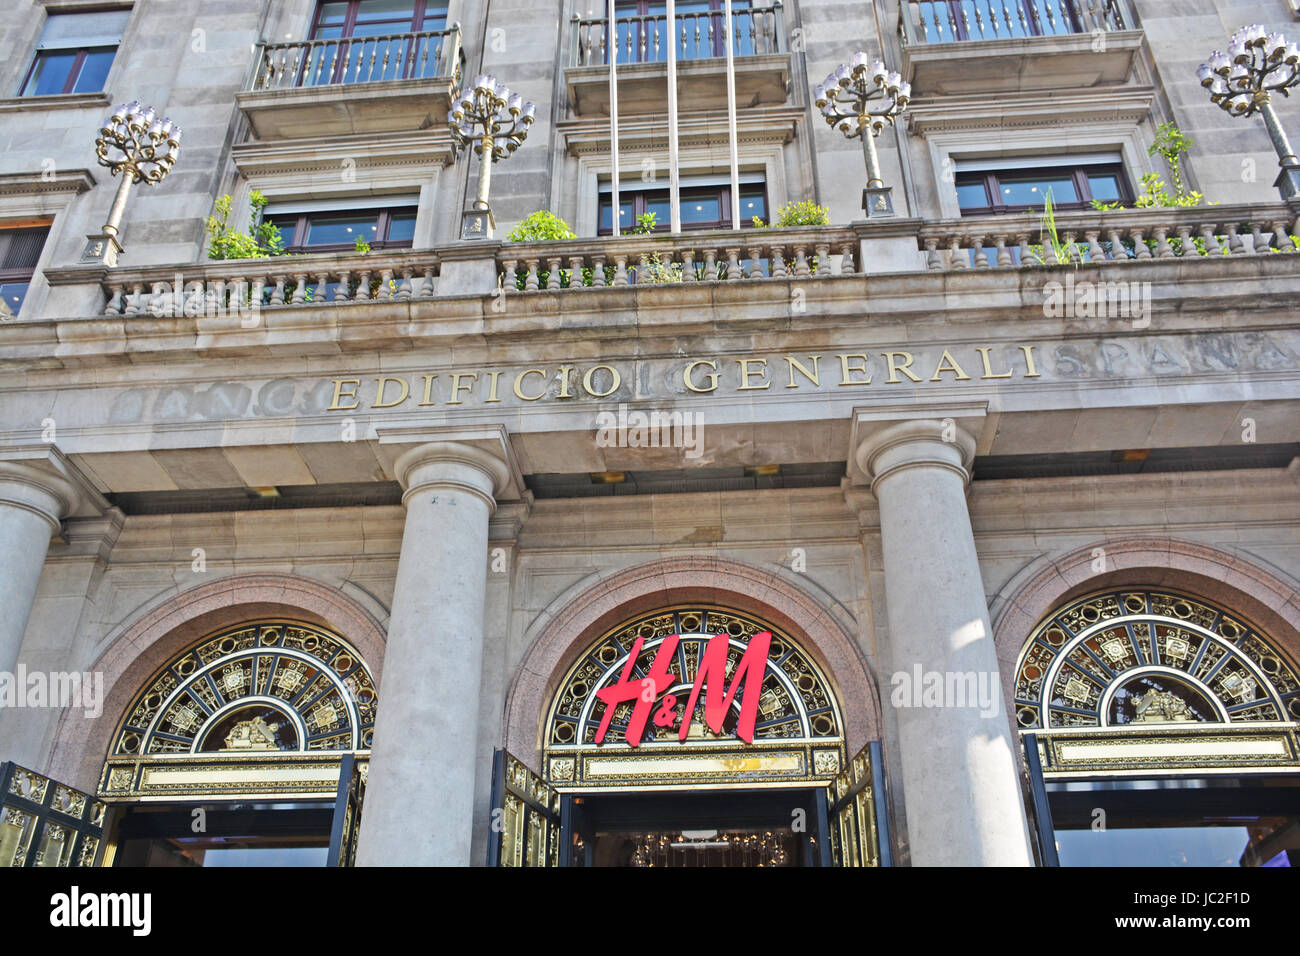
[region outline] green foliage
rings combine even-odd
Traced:
[[[647,235],[653,232],[657,225],[657,221],[656,214],[652,212],[647,212],[636,217],[636,226],[632,229],[632,234],[639,235]]]
[[[774,228],[821,225],[829,225],[829,209],[810,201],[788,203],[777,210],[777,217],[769,227],[760,217],[753,217],[752,222],[755,228]]]
[[[1199,206],[1205,199],[1199,191],[1188,191],[1182,177],[1181,158],[1194,144],[1193,140],[1183,134],[1172,121],[1158,125],[1156,138],[1148,150],[1149,155],[1161,155],[1169,169],[1172,191],[1157,173],[1148,173],[1141,177],[1141,192],[1134,202],[1134,208],[1166,207],[1165,208]],[[1093,200],[1092,204],[1095,209],[1104,210],[1124,208],[1121,203]]]
[[[205,219],[205,226],[209,241],[208,258],[215,260],[249,259],[284,255],[284,242],[279,230],[274,224],[262,222],[262,213],[269,200],[259,191],[250,192],[250,205],[252,209],[252,219],[248,233],[231,228],[229,221],[233,199],[230,195],[222,195],[214,205],[214,214]]]
[[[647,269],[639,269],[636,278],[637,284],[656,284],[679,283],[683,281],[683,268],[681,264],[672,262],[664,263],[657,252],[647,258]]]
[[[538,210],[523,219],[506,237],[509,242],[524,242],[562,240],[576,238],[567,223],[559,217],[545,210]]]
[[[1049,265],[1043,254],[1048,246],[1053,250],[1058,264],[1073,262],[1076,267],[1083,257],[1083,251],[1075,241],[1063,242],[1059,236],[1055,218],[1052,192],[1049,186],[1045,198],[1045,205],[1040,222],[1040,235],[1041,245],[1030,247],[1030,254],[1041,265]]]
[[[354,247],[356,253],[362,255],[368,254],[371,250],[371,244],[362,236],[358,235],[355,240]]]

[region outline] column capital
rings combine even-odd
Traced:
[[[911,468],[937,468],[951,471],[960,477],[964,487],[971,479],[970,467],[976,451],[976,439],[952,418],[903,420],[874,432],[863,439],[854,452],[856,463],[869,480],[873,493],[884,479]]]
[[[402,500],[405,505],[415,493],[442,488],[459,490],[481,497],[488,505],[490,513],[496,509],[496,496],[509,485],[510,469],[506,460],[490,451],[474,445],[451,441],[433,441],[409,449],[398,458],[393,470],[404,491]]]
[[[32,462],[0,460],[0,507],[14,507],[36,514],[50,525],[52,535],[59,530],[62,520],[67,517],[78,507],[81,497],[75,485],[69,480],[51,469]]]

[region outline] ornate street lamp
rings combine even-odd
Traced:
[[[458,148],[474,143],[481,159],[477,199],[462,217],[462,239],[491,238],[495,224],[488,200],[489,196],[491,165],[513,153],[524,141],[535,118],[537,108],[531,103],[524,103],[519,94],[513,93],[493,75],[479,74],[473,87],[462,92],[448,115],[448,125]]]
[[[905,110],[910,99],[910,84],[902,80],[899,73],[887,69],[882,60],[869,60],[866,53],[857,52],[849,64],[842,64],[813,90],[814,100],[829,125],[837,128],[849,139],[861,136],[868,174],[867,188],[863,192],[863,208],[868,218],[894,215],[889,187],[884,186],[875,140],[886,124],[893,125],[896,118]]]
[[[136,182],[159,184],[178,159],[181,131],[169,118],[157,116],[154,109],[133,101],[116,109],[100,130],[95,142],[98,162],[122,178],[107,220],[100,234],[89,236],[83,260],[100,262],[108,266],[115,266],[118,256],[123,250],[118,238],[130,188]]]
[[[1278,156],[1282,171],[1274,185],[1278,187],[1284,199],[1300,197],[1300,161],[1292,149],[1272,106],[1271,95],[1275,90],[1288,97],[1290,88],[1300,85],[1300,48],[1279,33],[1269,33],[1261,25],[1248,25],[1231,36],[1228,52],[1213,51],[1208,63],[1202,64],[1197,72],[1203,87],[1209,90],[1212,101],[1233,116],[1249,116],[1257,111],[1261,114]]]

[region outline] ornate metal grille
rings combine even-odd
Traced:
[[[287,621],[270,621],[238,625],[204,638],[162,668],[133,702],[116,736],[111,756],[215,753],[230,754],[365,750],[370,748],[377,701],[373,680],[359,654],[341,638],[317,626]]]
[[[103,838],[106,804],[89,795],[12,763],[0,763],[0,867],[90,867],[96,865]]]
[[[843,721],[835,694],[818,666],[788,633],[744,613],[720,607],[692,605],[645,614],[614,628],[588,648],[570,668],[553,699],[544,729],[545,777],[561,789],[593,787],[614,789],[631,786],[723,786],[743,783],[758,784],[830,779],[843,767]],[[726,683],[732,689],[734,675],[751,637],[767,630],[773,637],[763,675],[752,744],[733,736],[746,692],[737,692],[717,734],[707,725],[703,693],[691,715],[684,714],[706,647],[715,634],[728,636]],[[615,707],[604,743],[594,742],[607,707],[597,692],[622,680],[636,639],[643,645],[627,680],[644,680],[668,636],[681,636],[668,670],[676,680],[657,697],[656,708],[676,706],[672,720],[649,721],[639,747],[633,748],[625,740],[633,705],[625,702]],[[678,736],[683,720],[690,726],[685,741]]]
[[[1168,590],[1115,589],[1080,598],[1059,609],[1037,627],[1019,657],[1015,688],[1015,705],[1020,728],[1108,727],[1130,725],[1134,729],[1160,725],[1228,724],[1300,720],[1300,682],[1293,667],[1264,633],[1236,614],[1199,598]]]

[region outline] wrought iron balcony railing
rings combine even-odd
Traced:
[[[619,63],[661,62],[667,59],[669,42],[676,42],[678,60],[693,60],[727,56],[723,26],[724,12],[717,10],[676,12],[676,27],[670,32],[664,13],[615,17],[615,31]],[[783,4],[776,0],[769,6],[732,7],[732,53],[737,57],[782,53],[786,51]],[[575,17],[572,22],[572,66],[590,66],[608,63],[610,45],[605,17]]]
[[[1117,31],[1135,29],[1133,17],[1123,0],[905,0],[901,7],[901,32],[907,45],[988,40],[1003,40],[1056,35]]]
[[[258,91],[416,79],[449,78],[455,86],[459,81],[464,58],[459,24],[453,23],[447,29],[376,36],[311,40],[281,43],[260,43],[247,90]]]

